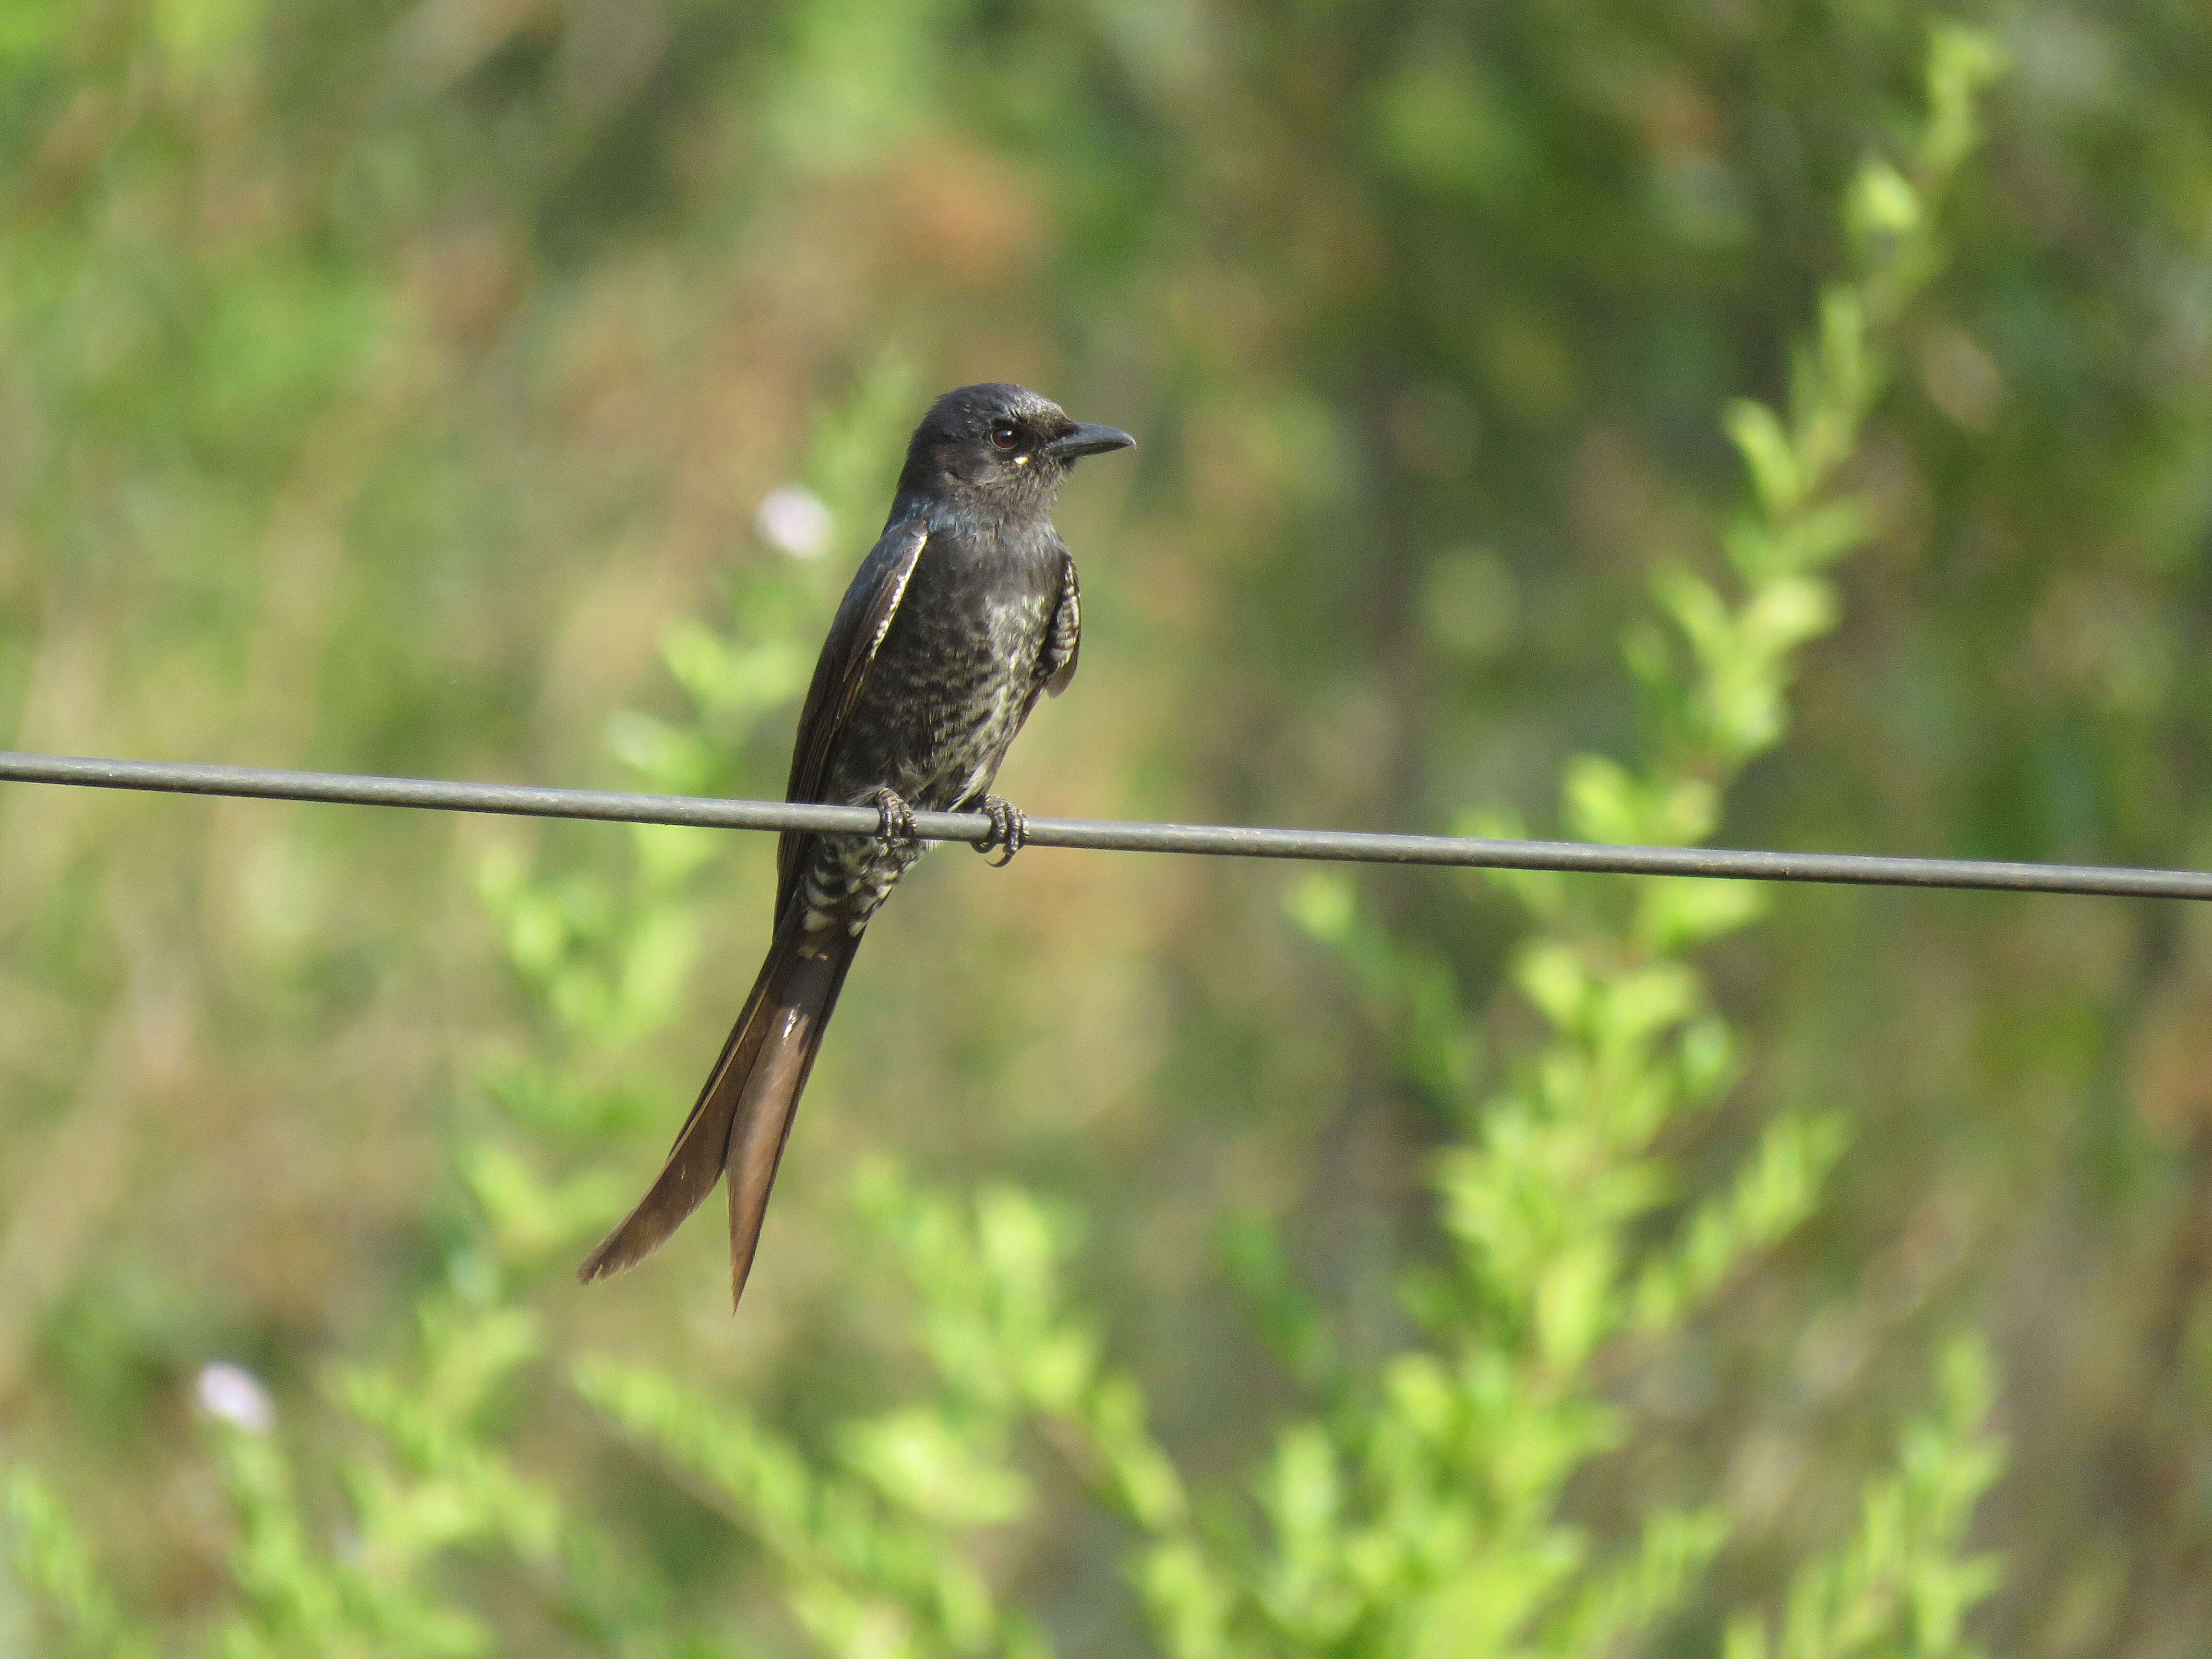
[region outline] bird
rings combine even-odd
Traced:
[[[1061,486],[1079,459],[1133,446],[1127,431],[1073,421],[1054,402],[1018,385],[992,383],[960,387],[938,398],[913,433],[884,527],[836,609],[799,714],[787,799],[875,807],[880,822],[874,836],[786,831],[780,837],[773,938],[750,993],[653,1185],[577,1269],[586,1283],[627,1270],[656,1250],[726,1176],[733,1309],[742,1298],[792,1118],[868,921],[925,849],[913,832],[915,811],[981,811],[990,827],[977,848],[1009,862],[1025,838],[1024,815],[990,790],[1006,751],[1041,696],[1064,691],[1077,667],[1082,623],[1076,564],[1051,520]]]

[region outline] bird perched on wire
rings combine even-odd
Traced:
[[[1081,623],[1075,566],[1050,517],[1060,487],[1077,459],[1133,444],[1124,431],[1074,422],[1050,400],[1018,386],[985,383],[939,397],[913,434],[884,532],[860,568],[833,620],[800,714],[787,799],[876,806],[882,819],[876,836],[786,832],[780,840],[775,936],[753,988],[654,1185],[579,1269],[586,1282],[628,1269],[659,1247],[727,1174],[733,1304],[743,1293],[792,1116],[868,919],[924,849],[913,833],[914,810],[984,811],[1001,864],[1022,847],[1023,815],[988,791],[1010,744],[1042,694],[1061,692],[1076,670]]]

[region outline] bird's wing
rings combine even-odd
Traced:
[[[862,564],[839,608],[817,662],[800,716],[787,799],[794,801],[819,801],[832,757],[872,665],[891,624],[927,538],[927,528],[920,519],[908,519],[889,527]],[[791,831],[781,837],[779,848],[779,915],[795,889],[814,837]]]
[[[1063,572],[1061,592],[1053,617],[1042,663],[1044,688],[1048,695],[1057,697],[1074,677],[1079,649],[1081,627],[1079,584],[1074,562],[1063,544],[1060,549]]]

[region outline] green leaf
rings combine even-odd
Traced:
[[[1766,890],[1753,882],[1662,877],[1639,883],[1636,932],[1638,941],[1647,949],[1662,955],[1682,954],[1764,917],[1771,902]]]
[[[0,1466],[0,1541],[21,1586],[50,1612],[70,1654],[89,1659],[136,1659],[155,1652],[151,1638],[126,1614],[109,1586],[92,1550],[55,1492],[29,1469]]]
[[[1284,889],[1285,914],[1303,931],[1316,940],[1338,944],[1348,936],[1356,915],[1357,894],[1352,880],[1337,872],[1315,872],[1304,875]]]
[[[1853,234],[1863,239],[1904,235],[1920,228],[1924,210],[1920,195],[1905,178],[1887,161],[1870,160],[1861,167],[1846,197],[1845,222]]]
[[[893,1503],[925,1519],[961,1528],[1004,1523],[1026,1514],[1033,1500],[1030,1482],[1003,1462],[1000,1449],[960,1432],[933,1410],[915,1405],[845,1427],[840,1442],[845,1461]]]
[[[1792,447],[1778,416],[1768,406],[1749,399],[1738,399],[1729,404],[1725,417],[1726,429],[1744,459],[1762,510],[1771,523],[1786,520],[1797,506],[1803,489]]]

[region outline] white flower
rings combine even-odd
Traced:
[[[761,538],[790,556],[804,559],[817,558],[828,549],[835,530],[834,516],[819,497],[801,485],[787,484],[772,490],[761,502],[755,516],[755,527]]]
[[[195,1401],[198,1409],[210,1417],[255,1433],[266,1433],[274,1426],[275,1402],[265,1385],[248,1370],[230,1362],[216,1361],[202,1367],[195,1384]]]

